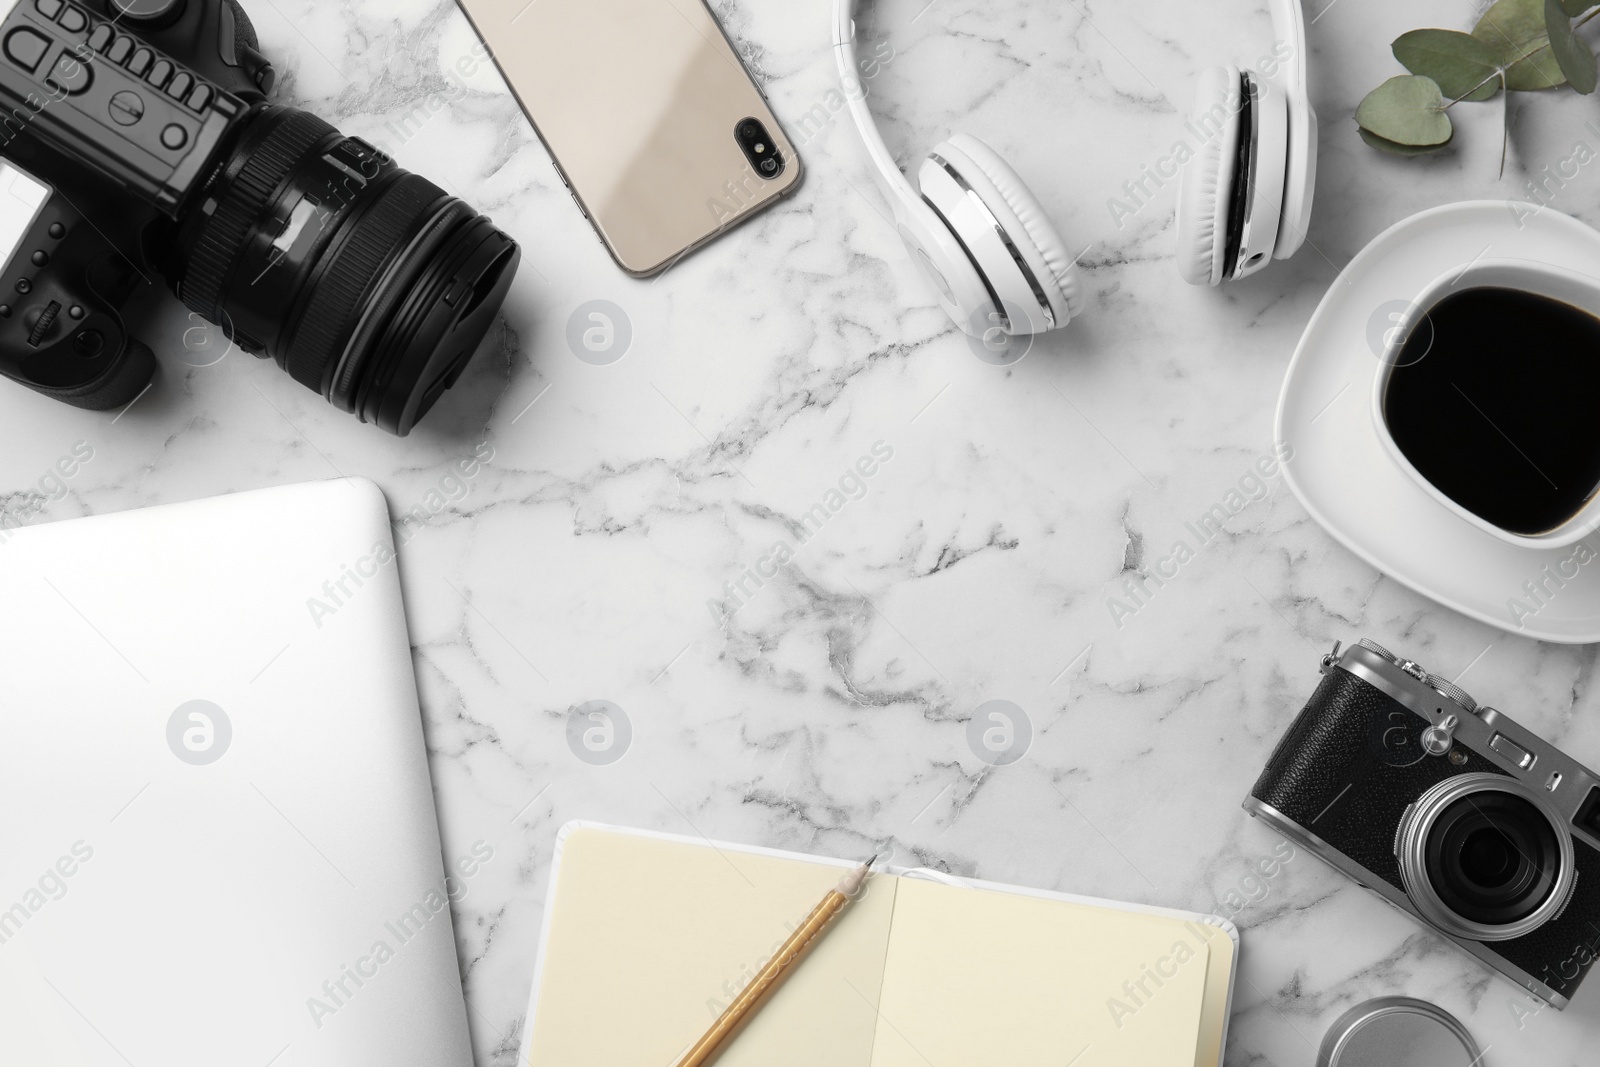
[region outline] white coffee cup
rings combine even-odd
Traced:
[[[1473,525],[1507,543],[1537,549],[1555,549],[1570,545],[1600,528],[1600,485],[1595,488],[1579,511],[1556,528],[1536,535],[1518,534],[1496,526],[1458,504],[1433,485],[1406,457],[1390,433],[1384,413],[1384,397],[1391,377],[1414,330],[1421,326],[1428,312],[1449,295],[1469,289],[1489,287],[1520,290],[1558,300],[1600,318],[1600,279],[1535,261],[1483,258],[1439,276],[1418,294],[1388,332],[1372,395],[1372,415],[1379,438],[1395,463],[1439,503]],[[1409,364],[1419,360],[1413,356],[1406,357]]]

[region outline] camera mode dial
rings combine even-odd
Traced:
[[[181,17],[186,6],[186,0],[109,0],[109,5],[115,18],[128,24],[132,27],[159,29],[172,25]]]

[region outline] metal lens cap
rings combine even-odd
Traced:
[[[181,16],[186,6],[186,0],[110,0],[110,6],[114,15],[129,22],[149,28],[163,28],[177,21]]]
[[[1333,1025],[1324,1041],[1317,1061],[1318,1067],[1477,1067],[1482,1055],[1470,1034],[1454,1016],[1427,1002],[1403,997],[1386,997],[1368,1001],[1350,1010]]]

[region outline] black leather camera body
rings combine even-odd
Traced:
[[[1338,647],[1322,661],[1323,680],[1278,746],[1243,806],[1251,814],[1557,1008],[1564,1008],[1600,953],[1600,777],[1494,709],[1480,706],[1460,688],[1365,640],[1341,653]]]
[[[176,296],[250,354],[274,358],[292,377],[342,409],[403,436],[459,377],[498,313],[521,258],[516,244],[476,211],[358,138],[347,137],[309,112],[267,102],[275,77],[238,0],[0,0],[0,374],[65,403],[98,411],[126,404],[148,385],[156,365],[150,349],[127,335],[120,309],[144,283],[164,280]]]

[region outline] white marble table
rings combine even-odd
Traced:
[[[1202,66],[1267,54],[1271,33],[1261,0],[942,0],[884,3],[869,22],[894,50],[870,95],[892,148],[911,161],[956,128],[985,136],[1029,179],[1087,267],[1090,313],[1008,370],[980,363],[932,302],[886,221],[853,129],[838,119],[797,131],[809,176],[794,199],[649,283],[621,276],[588,230],[494,71],[446,77],[474,42],[463,15],[441,0],[246,0],[282,76],[280,95],[376,142],[491,213],[526,249],[504,319],[463,381],[413,437],[400,441],[335,412],[272,365],[233,355],[208,368],[183,361],[186,315],[169,303],[140,326],[166,365],[154,389],[120,417],[76,412],[12,387],[0,389],[0,482],[12,507],[75,442],[90,441],[96,456],[31,523],[341,474],[375,478],[397,513],[436,503],[400,557],[447,859],[486,841],[495,851],[454,912],[479,1064],[513,1063],[536,951],[555,830],[582,817],[854,857],[890,840],[902,860],[995,880],[1225,913],[1242,927],[1245,950],[1227,1062],[1310,1065],[1324,1029],[1353,1002],[1382,993],[1433,998],[1468,1022],[1497,1065],[1589,1064],[1600,1028],[1600,978],[1564,1013],[1531,1013],[1517,990],[1306,855],[1259,875],[1277,840],[1238,804],[1315,681],[1317,655],[1365,634],[1453,676],[1592,765],[1600,764],[1600,701],[1592,652],[1515,639],[1436,606],[1362,564],[1315,525],[1278,478],[1134,614],[1112,613],[1108,602],[1267,455],[1280,379],[1298,335],[1335,272],[1380,229],[1424,206],[1483,196],[1521,197],[1527,175],[1568,156],[1597,105],[1572,96],[1517,102],[1511,171],[1497,182],[1499,103],[1460,116],[1459,148],[1435,160],[1396,162],[1361,146],[1349,116],[1364,92],[1398,70],[1386,42],[1416,25],[1464,26],[1469,4],[1333,0],[1310,29],[1323,160],[1312,248],[1225,292],[1188,288],[1171,262],[1174,180],[1121,219],[1107,203],[1170,151]],[[716,7],[792,131],[834,85],[826,0],[720,0]],[[565,340],[569,315],[590,299],[624,308],[634,335],[624,358],[603,367],[577,359]],[[980,704],[1003,698],[1025,709],[1034,736],[1023,759],[990,768],[968,747],[968,724]],[[601,699],[623,708],[632,728],[626,754],[605,766],[568,743],[576,708]],[[1555,206],[1600,225],[1600,172],[1582,172]],[[449,466],[482,446],[494,456],[470,482],[450,481]],[[802,545],[801,518],[821,501],[829,517]]]

